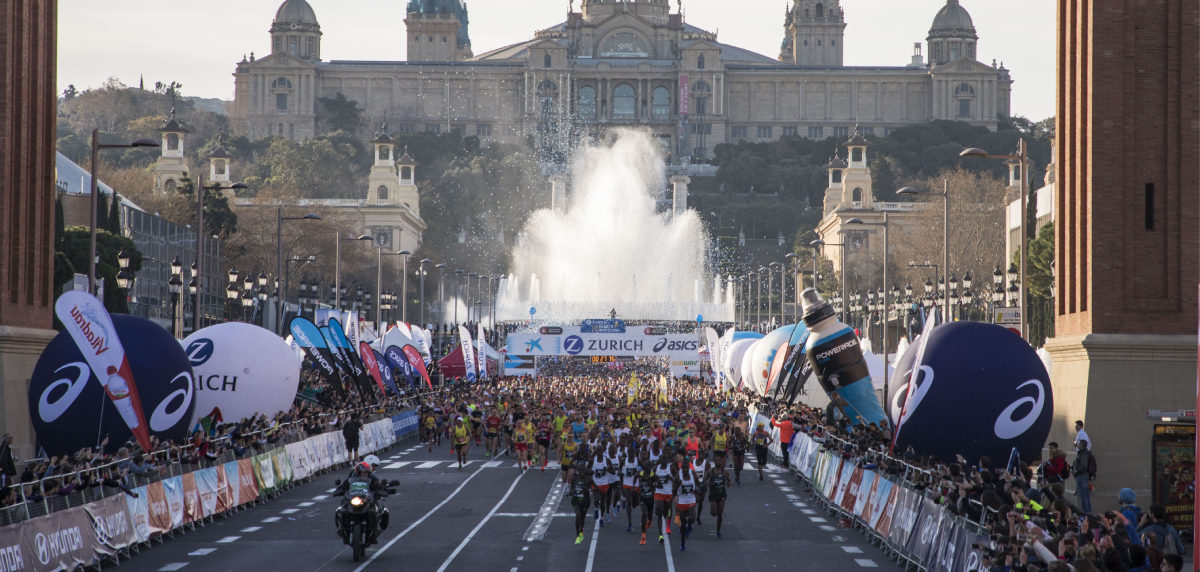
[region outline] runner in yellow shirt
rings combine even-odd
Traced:
[[[459,470],[463,467],[466,459],[469,443],[468,443],[471,432],[469,428],[465,426],[462,417],[457,417],[452,432],[453,443],[457,456],[459,464]]]

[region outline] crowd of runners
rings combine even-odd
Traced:
[[[602,526],[624,510],[629,533],[640,528],[640,544],[646,544],[647,533],[658,532],[658,543],[665,543],[674,525],[679,533],[679,550],[686,550],[686,541],[694,525],[701,525],[705,510],[715,520],[716,536],[720,539],[728,486],[740,486],[747,452],[756,454],[758,478],[762,481],[771,441],[770,427],[747,426],[747,406],[752,396],[736,393],[717,393],[707,382],[675,381],[663,390],[655,378],[634,382],[632,376],[505,378],[491,384],[479,384],[445,392],[419,406],[422,439],[431,453],[446,441],[452,446],[460,469],[465,465],[473,447],[482,447],[484,459],[513,458],[520,471],[558,469],[575,513],[576,545],[582,542],[586,520],[589,515]]]

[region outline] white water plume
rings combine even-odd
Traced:
[[[513,271],[499,299],[498,318],[502,320],[528,320],[530,308],[536,308],[535,320],[561,321],[607,317],[612,309],[623,319],[693,320],[702,314],[706,321],[732,320],[732,305],[705,301],[721,301],[719,281],[713,293],[703,291],[712,275],[706,265],[706,236],[697,212],[690,210],[677,216],[656,212],[654,195],[666,187],[661,147],[643,131],[620,130],[614,143],[582,149],[571,166],[573,194],[565,211],[539,210],[531,215],[519,237],[513,253]]]

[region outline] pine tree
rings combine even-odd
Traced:
[[[54,248],[56,252],[61,252],[63,249],[65,226],[65,216],[62,203],[61,198],[56,198],[55,203],[55,221]]]
[[[118,235],[122,235],[123,231],[121,223],[121,199],[119,194],[114,191],[113,201],[108,213],[106,230]]]
[[[108,197],[101,191],[97,188],[98,196],[98,203],[96,209],[96,228],[106,230],[109,228],[108,217],[109,206]]]

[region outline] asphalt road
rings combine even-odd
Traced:
[[[341,472],[325,474],[270,501],[171,538],[121,564],[124,571],[232,571],[261,570],[295,572],[432,571],[552,571],[556,572],[736,570],[853,570],[861,568],[900,569],[857,532],[841,528],[806,499],[802,485],[783,471],[769,472],[761,482],[748,466],[741,484],[729,488],[721,539],[715,537],[715,519],[702,512],[703,521],[689,537],[686,552],[680,552],[678,534],[674,531],[663,546],[649,533],[646,546],[638,545],[637,513],[634,517],[634,532],[626,532],[627,516],[624,510],[601,528],[589,515],[583,544],[575,545],[574,518],[568,499],[561,499],[555,487],[560,481],[558,470],[530,471],[522,475],[509,456],[496,461],[483,458],[483,448],[473,448],[469,465],[459,470],[448,445],[429,451],[411,442],[384,452],[380,478],[400,480],[399,493],[385,500],[391,514],[390,526],[362,563],[353,562],[350,550],[335,534],[333,516],[338,500],[330,495]]]

